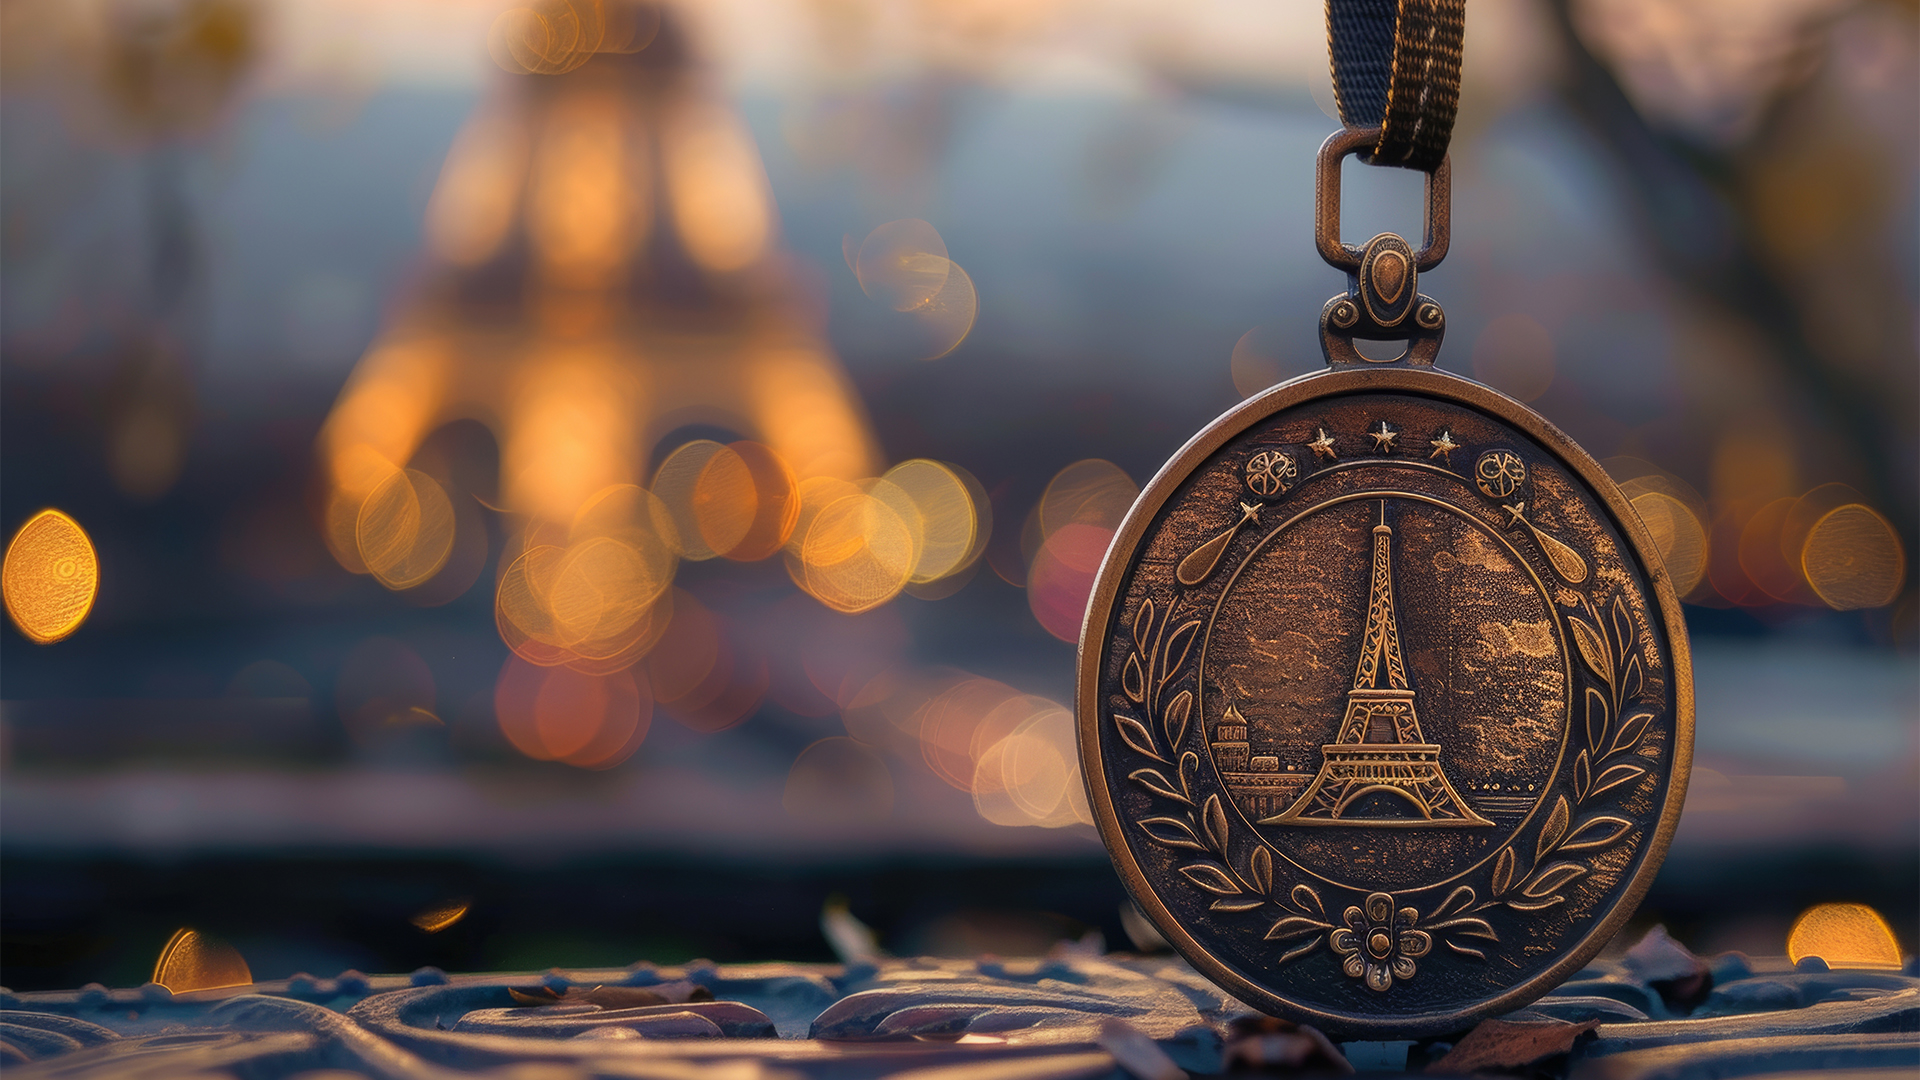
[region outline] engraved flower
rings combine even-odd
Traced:
[[[1409,980],[1417,971],[1415,960],[1429,953],[1432,943],[1430,934],[1414,928],[1420,914],[1412,907],[1395,908],[1391,894],[1374,892],[1365,899],[1364,906],[1349,906],[1344,913],[1345,927],[1333,929],[1328,939],[1331,948],[1344,958],[1343,971],[1350,977],[1362,978],[1370,989],[1384,992],[1392,986],[1394,979]]]

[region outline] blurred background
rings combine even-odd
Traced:
[[[820,912],[842,902],[894,952],[1022,954],[1095,931],[1124,948],[1123,894],[1088,819],[1071,741],[1073,641],[1098,560],[1136,490],[1193,432],[1246,395],[1320,365],[1316,313],[1344,284],[1311,247],[1313,150],[1334,128],[1321,5],[1303,0],[723,0],[658,6],[621,0],[5,0],[0,17],[0,522],[11,536],[45,507],[69,514],[97,553],[98,600],[55,628],[24,601],[37,565],[27,533],[7,559],[10,626],[0,641],[0,981],[17,990],[145,982],[168,935],[185,924],[232,941],[259,978],[438,965],[451,971],[831,956]],[[1454,161],[1453,254],[1423,285],[1451,314],[1442,364],[1524,399],[1598,456],[1633,498],[1687,598],[1698,700],[1696,771],[1677,839],[1637,925],[1660,920],[1696,949],[1781,953],[1794,914],[1819,901],[1872,904],[1911,953],[1920,917],[1920,694],[1913,575],[1920,457],[1919,32],[1907,0],[1474,0]],[[1348,168],[1346,238],[1419,230],[1419,176]]]

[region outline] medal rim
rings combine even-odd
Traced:
[[[1262,1012],[1307,1020],[1338,1033],[1428,1035],[1460,1030],[1485,1017],[1502,1015],[1536,1000],[1580,970],[1610,942],[1637,911],[1665,859],[1685,801],[1693,755],[1694,701],[1690,645],[1679,599],[1650,535],[1622,492],[1591,455],[1558,428],[1523,403],[1471,379],[1435,368],[1321,369],[1278,384],[1233,407],[1200,430],[1155,473],[1124,518],[1097,573],[1078,642],[1075,713],[1083,781],[1101,839],[1129,895],[1164,938],[1203,975]],[[1648,584],[1668,636],[1674,700],[1674,733],[1665,800],[1635,874],[1617,891],[1607,914],[1547,970],[1484,1001],[1452,1012],[1367,1017],[1331,1012],[1294,1002],[1243,977],[1201,945],[1166,908],[1140,868],[1126,840],[1108,786],[1098,729],[1102,700],[1099,683],[1104,651],[1088,649],[1089,637],[1110,625],[1120,586],[1149,527],[1181,484],[1227,443],[1279,412],[1316,400],[1369,392],[1397,392],[1429,397],[1485,412],[1524,434],[1586,484],[1611,519]]]

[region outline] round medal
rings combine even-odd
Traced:
[[[1329,4],[1340,103],[1371,100],[1387,109],[1384,123],[1334,134],[1320,151],[1316,237],[1321,256],[1349,274],[1348,291],[1326,302],[1319,325],[1330,370],[1284,383],[1242,403],[1192,439],[1147,486],[1120,528],[1095,583],[1081,638],[1076,704],[1081,758],[1096,823],[1127,889],[1157,930],[1200,971],[1252,1006],[1345,1034],[1404,1037],[1451,1032],[1524,1005],[1583,967],[1630,917],[1659,867],[1683,804],[1692,743],[1692,689],[1685,623],[1669,578],[1633,508],[1590,456],[1530,409],[1485,386],[1435,369],[1446,314],[1416,283],[1446,254],[1449,169],[1444,154],[1457,84],[1461,4],[1399,5],[1398,24],[1348,40],[1396,43],[1392,63],[1356,64],[1341,35],[1392,8],[1337,1]],[[1339,163],[1353,153],[1428,171],[1427,239],[1419,251],[1391,233],[1354,248],[1339,241]],[[1372,360],[1354,342],[1405,340],[1399,357]],[[1394,117],[1393,101],[1417,103],[1418,115]],[[1364,81],[1390,71],[1393,88]]]

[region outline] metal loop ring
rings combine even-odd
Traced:
[[[1354,275],[1361,266],[1362,248],[1341,242],[1341,170],[1344,157],[1372,150],[1380,137],[1380,128],[1346,128],[1327,137],[1317,154],[1315,240],[1320,256],[1332,266]],[[1439,166],[1425,177],[1426,212],[1424,245],[1415,255],[1415,265],[1420,272],[1436,268],[1448,252],[1450,225],[1450,157],[1443,157]]]

